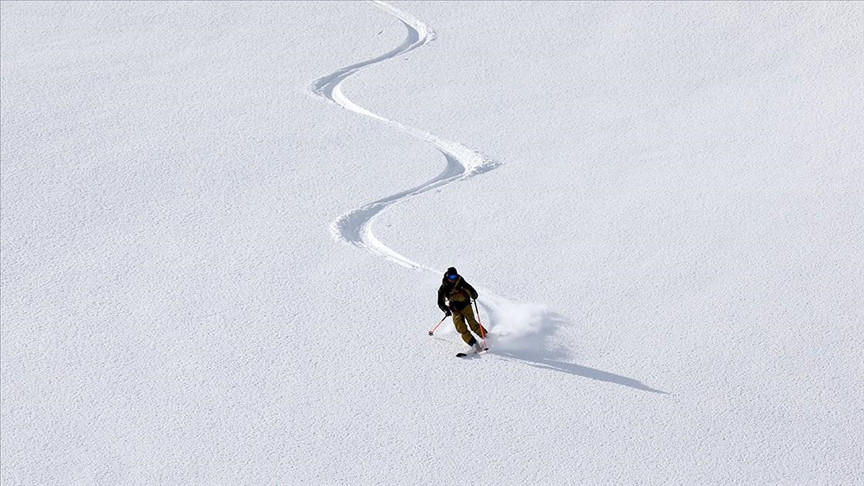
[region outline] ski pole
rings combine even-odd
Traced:
[[[483,339],[483,344],[484,350],[488,350],[488,348],[485,337],[485,328],[484,328],[480,319],[479,308],[477,304],[476,299],[473,299],[473,300],[475,307],[476,315],[478,323],[480,325],[481,337],[482,341]]]
[[[448,316],[446,314],[434,327],[433,329],[428,332],[428,335],[431,336],[435,333],[434,332]]]

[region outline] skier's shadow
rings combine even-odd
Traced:
[[[570,354],[569,350],[555,343],[551,338],[557,333],[559,328],[568,324],[564,317],[547,309],[527,309],[525,305],[521,311],[511,303],[508,308],[499,307],[490,307],[488,311],[491,317],[490,340],[493,354],[525,363],[536,368],[556,371],[659,394],[670,394],[667,392],[655,389],[636,379],[569,362]],[[496,326],[506,334],[500,336],[500,340],[495,339]],[[518,323],[512,320],[513,315],[519,315]],[[512,331],[508,336],[507,331]]]
[[[501,356],[526,363],[531,366],[541,369],[547,369],[601,381],[629,387],[644,391],[667,395],[670,393],[660,390],[654,389],[638,380],[624,376],[576,364],[557,360],[522,356],[516,353],[505,351],[495,351],[495,354]]]

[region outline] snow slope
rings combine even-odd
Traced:
[[[0,483],[5,484],[783,484],[864,484],[864,401],[859,380],[864,372],[864,196],[863,8],[860,3],[203,3],[4,3],[0,6],[2,305],[0,309]],[[425,334],[441,317],[433,299],[442,271],[454,265],[480,290],[481,316],[491,331],[492,353],[469,361],[451,357],[464,346],[447,321],[432,338]]]

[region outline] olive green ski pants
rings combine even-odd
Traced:
[[[477,321],[471,306],[470,304],[459,310],[451,309],[453,322],[456,329],[460,334],[462,338],[467,344],[472,342],[475,338],[468,329],[469,325],[471,329],[478,337],[485,337],[487,332]],[[468,325],[466,327],[466,320]]]

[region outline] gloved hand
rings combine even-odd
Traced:
[[[448,309],[446,310],[444,310],[445,316],[445,317],[453,315],[452,314],[452,312]]]

